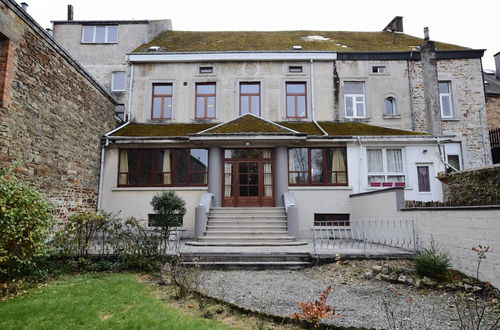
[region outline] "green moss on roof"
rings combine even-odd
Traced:
[[[422,44],[423,39],[397,32],[394,44],[391,32],[363,32],[329,31],[245,31],[204,32],[194,31],[164,31],[155,37],[151,42],[140,46],[133,52],[145,52],[151,46],[161,46],[165,52],[195,52],[218,51],[280,51],[291,50],[294,45],[300,45],[306,51],[334,51],[339,52],[362,51],[410,51]],[[456,45],[436,42],[437,50],[458,50],[467,48]],[[308,36],[318,36],[329,39],[323,40],[317,40]]]
[[[427,135],[426,133],[422,133],[418,132],[402,130],[370,125],[354,122],[346,123],[324,122],[319,122],[320,126],[331,136],[375,136],[398,135]]]
[[[245,133],[267,133],[290,134],[291,132],[284,128],[279,127],[279,126],[252,115],[245,115],[215,128],[211,129],[205,133],[209,134]]]
[[[301,133],[305,133],[309,135],[323,135],[323,134],[317,126],[312,122],[281,122],[277,123],[279,124],[286,127]]]
[[[208,124],[192,124],[173,123],[169,124],[130,124],[119,130],[110,136],[142,137],[155,136],[163,136],[170,137],[185,136],[192,133],[196,133],[207,129],[216,125],[212,123]]]

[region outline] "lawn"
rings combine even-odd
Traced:
[[[27,294],[0,302],[0,329],[72,329],[83,328],[102,329],[106,328],[121,329],[227,329],[227,327],[214,321],[209,321],[184,314],[168,306],[161,301],[152,296],[151,289],[143,283],[138,282],[135,274],[111,273],[100,273],[69,276],[53,282],[49,285],[29,290]]]

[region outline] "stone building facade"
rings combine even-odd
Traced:
[[[20,166],[17,170],[26,180],[39,188],[54,206],[56,215],[60,219],[77,210],[88,210],[96,208],[99,181],[100,141],[102,134],[117,126],[113,114],[116,102],[70,55],[54,42],[49,34],[41,27],[19,6],[12,0],[1,0],[0,5],[0,31],[2,48],[0,55],[0,83],[2,104],[0,108],[0,167],[5,167],[15,161],[20,161]]]

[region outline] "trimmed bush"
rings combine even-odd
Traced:
[[[36,189],[15,176],[13,172],[13,166],[0,171],[0,281],[8,281],[20,275],[27,267],[32,266],[36,259],[44,255],[47,251],[45,243],[54,222],[50,204],[46,202],[43,195]]]

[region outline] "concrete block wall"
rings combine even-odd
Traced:
[[[480,245],[490,246],[491,252],[487,253],[487,259],[482,261],[479,276],[480,280],[490,282],[495,288],[500,288],[500,206],[492,207],[467,207],[407,209],[401,208],[403,199],[403,189],[387,189],[387,190],[370,193],[351,195],[351,220],[415,220],[415,228],[421,247],[429,247],[432,240],[441,248],[449,253],[452,258],[452,267],[468,276],[476,277],[477,254],[471,249]]]

